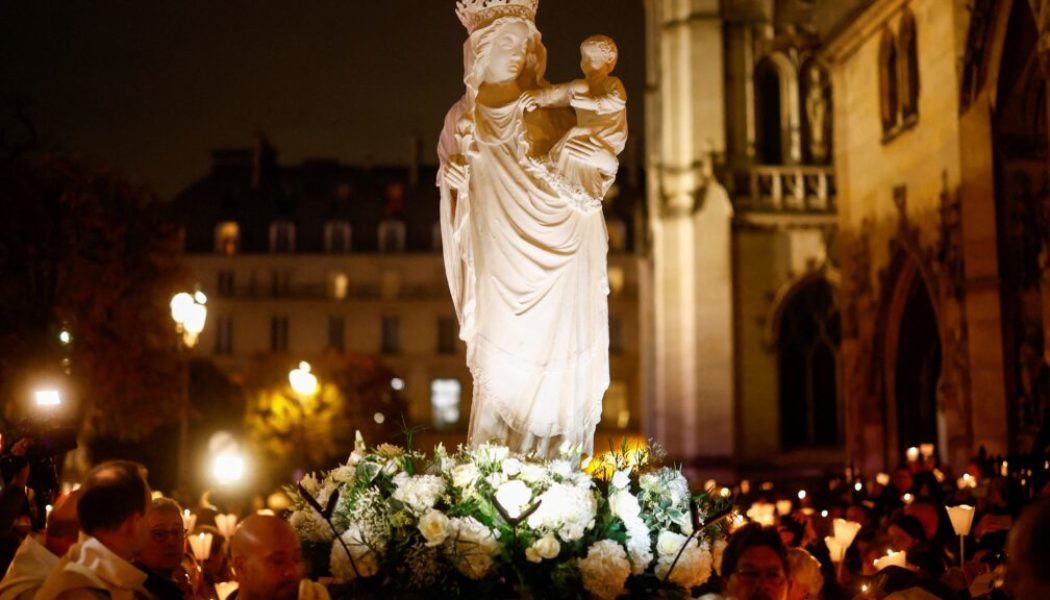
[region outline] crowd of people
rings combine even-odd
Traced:
[[[975,463],[953,486],[933,462],[912,461],[875,480],[832,481],[830,494],[816,501],[812,495],[777,512],[775,520],[734,525],[716,576],[699,593],[704,599],[781,600],[872,598],[927,600],[985,598],[1050,599],[1050,496],[1029,484],[1032,472],[1010,473],[1004,463]],[[300,541],[288,522],[278,516],[257,514],[242,520],[228,540],[207,516],[188,531],[183,509],[176,501],[152,493],[144,467],[130,461],[109,461],[91,469],[77,489],[59,498],[48,510],[45,526],[38,532],[25,531],[11,555],[0,556],[7,571],[0,583],[0,599],[156,598],[161,599],[327,599],[326,588],[305,578]],[[837,517],[858,524],[851,542],[836,559],[825,538]],[[964,503],[974,506],[973,528],[960,538],[949,520],[947,506]],[[16,505],[24,477],[15,472],[0,495],[0,520],[5,507]],[[189,548],[188,536],[208,533],[211,546],[201,559]],[[777,499],[769,489],[742,493],[738,499],[773,504]],[[874,562],[889,551],[906,553],[904,563],[880,568]]]
[[[293,599],[312,600],[329,598],[323,586],[303,579],[300,541],[288,522],[273,515],[253,515],[242,521],[228,541],[212,523],[197,524],[194,531],[186,531],[182,507],[172,499],[153,496],[143,465],[127,461],[109,461],[92,469],[77,489],[61,497],[49,511],[43,531],[25,534],[6,567],[6,573],[0,583],[0,600],[139,599],[181,600],[186,599],[289,600]],[[208,533],[212,544],[205,560],[198,560],[188,551],[187,536]],[[18,491],[17,480],[6,487]]]

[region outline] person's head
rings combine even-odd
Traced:
[[[96,466],[85,477],[77,504],[77,515],[83,532],[96,538],[119,556],[129,559],[139,552],[144,545],[147,532],[145,516],[151,501],[151,491],[146,479],[146,471],[142,465],[129,461],[109,461]]]
[[[139,555],[139,561],[150,569],[158,573],[169,576],[179,567],[185,550],[185,528],[180,505],[174,500],[167,498],[155,498],[152,502],[146,517],[148,532],[146,543]]]
[[[1007,545],[1007,581],[1015,598],[1050,598],[1050,569],[1046,569],[1047,559],[1050,554],[1050,499],[1045,498],[1028,505],[1010,532]]]
[[[788,598],[792,600],[803,600],[820,597],[824,582],[820,562],[808,552],[800,548],[789,548],[788,553],[788,558],[790,574],[790,578]]]
[[[780,519],[777,529],[782,541],[786,547],[796,547],[801,545],[804,537],[806,527],[806,523],[797,519],[790,515],[783,515]]]
[[[239,584],[239,598],[246,600],[265,598],[277,600],[294,600],[297,596],[301,574],[301,551],[299,541],[292,527],[287,521],[273,516],[253,515],[243,521],[232,536],[230,546],[230,560],[234,578]]]
[[[845,516],[846,520],[847,520],[859,523],[863,526],[869,525],[870,513],[867,508],[859,504],[855,504],[850,506],[846,509]]]
[[[914,484],[914,476],[910,469],[905,465],[900,465],[894,472],[892,478],[892,484],[897,494],[902,495],[910,491]]]
[[[80,527],[77,517],[77,499],[79,495],[79,489],[62,496],[57,500],[47,518],[45,534],[45,547],[53,554],[59,557],[64,556],[68,550],[77,540]]]
[[[899,515],[892,520],[888,528],[888,536],[891,547],[896,551],[907,551],[920,544],[926,541],[924,529],[922,524],[917,518],[907,515]]]
[[[613,72],[618,60],[618,50],[614,40],[604,35],[595,35],[587,38],[583,41],[580,48],[581,56],[581,70],[588,75],[597,73],[606,74]]]
[[[722,565],[723,575],[727,581],[727,595],[736,600],[787,600],[788,578],[790,571],[786,550],[777,531],[773,527],[763,528],[755,523],[742,528],[733,534],[724,553]]]
[[[936,538],[940,522],[940,513],[945,511],[937,506],[927,499],[919,499],[905,507],[904,513],[915,518],[922,524],[924,536],[926,540],[933,540]]]

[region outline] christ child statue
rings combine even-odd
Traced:
[[[616,157],[623,150],[627,139],[626,92],[623,83],[611,74],[618,60],[618,51],[614,41],[603,34],[586,38],[581,45],[581,69],[586,78],[524,93],[522,104],[526,110],[571,106],[576,111],[577,125],[568,131],[552,149],[549,155],[555,169],[564,181],[599,205],[606,192],[614,181],[618,165]]]

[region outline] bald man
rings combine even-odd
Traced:
[[[326,600],[330,597],[324,587],[302,579],[302,557],[299,539],[288,522],[277,517],[264,515],[253,515],[244,520],[238,527],[230,541],[230,564],[239,587],[227,600]]]
[[[1025,509],[1017,523],[1010,531],[1007,546],[1009,559],[1007,573],[1007,583],[1015,598],[1022,599],[1033,598],[1050,598],[1050,498],[1043,498],[1032,503]]]
[[[61,496],[48,516],[43,545],[32,536],[27,536],[19,548],[0,585],[0,600],[27,600],[33,598],[37,590],[41,586],[51,570],[59,563],[60,559],[77,540],[79,529],[76,508],[77,491]]]

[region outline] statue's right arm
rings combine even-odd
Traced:
[[[437,150],[440,164],[437,185],[448,187],[453,196],[457,195],[456,191],[466,183],[468,172],[467,160],[462,153],[460,131],[460,120],[464,112],[464,101],[460,100],[449,112],[446,116],[445,123],[438,144]]]

